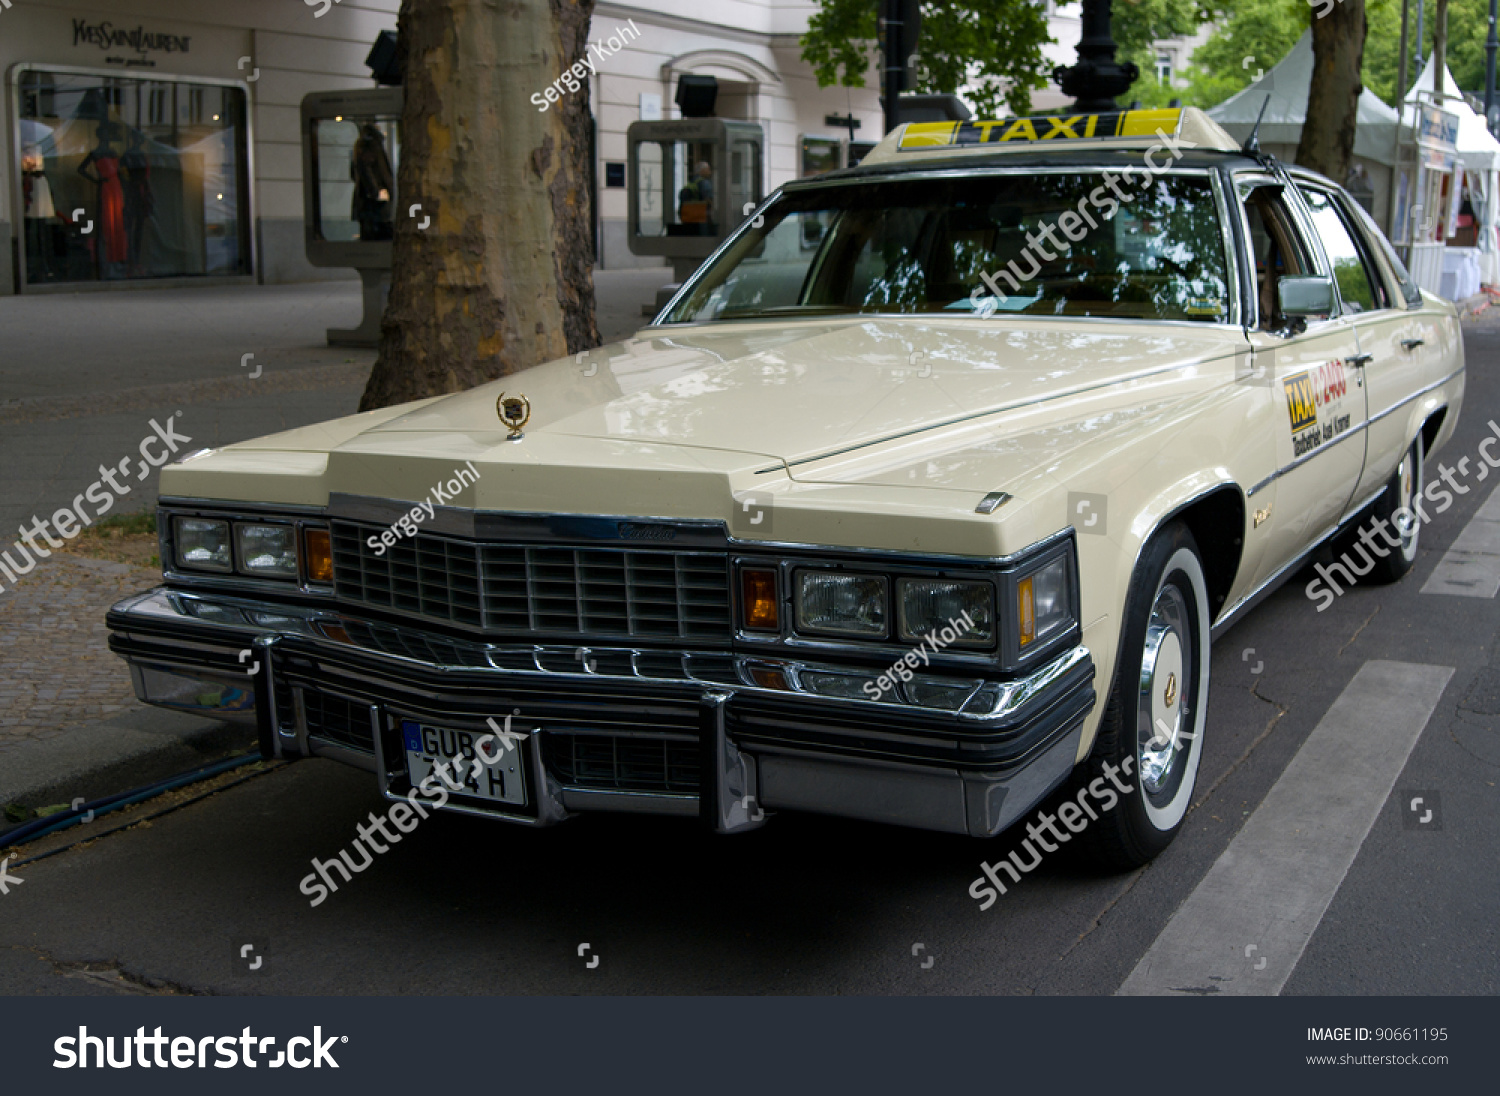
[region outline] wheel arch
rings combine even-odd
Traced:
[[[1244,551],[1246,502],[1243,490],[1236,485],[1226,484],[1183,504],[1163,517],[1156,529],[1174,520],[1180,520],[1187,526],[1197,544],[1208,587],[1211,620],[1217,620],[1227,601],[1239,571]]]

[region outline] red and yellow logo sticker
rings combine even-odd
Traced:
[[[1291,430],[1293,434],[1317,424],[1317,408],[1314,385],[1309,372],[1303,372],[1287,377],[1283,381],[1291,423]]]

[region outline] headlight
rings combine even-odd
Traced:
[[[221,572],[228,572],[232,570],[228,521],[178,517],[175,521],[174,536],[178,566],[188,569]]]
[[[916,643],[935,630],[945,628],[957,633],[957,637],[950,641],[953,645],[973,647],[994,647],[996,634],[992,585],[982,582],[903,579],[898,581],[899,603],[899,629],[901,638]]]
[[[883,638],[887,635],[888,603],[887,581],[884,576],[805,570],[796,571],[795,615],[797,631],[847,636]]]
[[[295,526],[288,524],[269,524],[235,523],[236,552],[241,573],[254,576],[296,579],[298,572]]]
[[[1019,645],[1022,650],[1037,640],[1046,636],[1055,628],[1071,620],[1071,610],[1068,593],[1068,557],[1063,555],[1022,577],[1017,584],[1017,601]]]

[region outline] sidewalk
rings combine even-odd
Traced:
[[[0,531],[50,515],[98,478],[98,467],[135,452],[157,422],[177,413],[177,429],[192,439],[188,448],[219,446],[355,412],[375,351],[327,347],[325,328],[355,326],[360,310],[358,282],[0,298],[0,489]],[[0,807],[14,802],[32,808],[123,790],[254,746],[252,731],[141,705],[135,700],[126,668],[107,648],[103,614],[120,598],[158,583],[156,571],[56,554],[0,594]],[[664,269],[595,272],[599,327],[606,342],[630,336],[643,322],[639,309],[671,275]],[[156,476],[131,488],[116,512],[148,511],[156,503]],[[16,539],[6,531],[0,548]]]

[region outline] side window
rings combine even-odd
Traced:
[[[1332,266],[1345,313],[1371,312],[1386,306],[1383,289],[1373,277],[1365,257],[1330,194],[1324,191],[1303,187],[1301,192],[1310,212],[1313,224]]]
[[[1351,214],[1356,226],[1371,254],[1378,255],[1383,261],[1386,269],[1393,278],[1408,309],[1420,307],[1423,302],[1421,292],[1398,256],[1394,248],[1366,210],[1353,201],[1342,202],[1344,209]],[[1399,306],[1399,302],[1392,302],[1392,306]]]
[[[1260,328],[1269,331],[1276,327],[1280,317],[1277,282],[1280,277],[1311,274],[1315,272],[1304,245],[1294,228],[1294,222],[1285,206],[1280,184],[1241,184],[1240,191],[1248,222],[1251,252],[1254,261]]]

